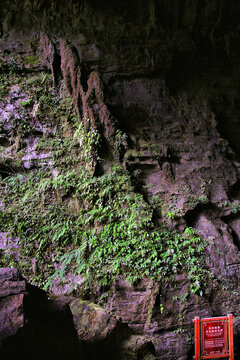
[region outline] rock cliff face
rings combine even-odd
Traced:
[[[71,314],[66,305],[62,302],[49,302],[44,292],[27,283],[15,269],[7,268],[0,268],[0,303],[1,313],[0,317],[1,329],[0,337],[1,341],[0,353],[3,358],[6,357],[10,359],[22,358],[32,359],[34,358],[39,359],[43,358],[51,359],[56,356],[62,359],[72,358],[77,357],[85,360],[83,345],[79,343],[72,323]]]
[[[1,266],[17,266],[30,282],[47,287],[49,278],[55,270],[59,276],[52,280],[52,294],[65,297],[65,303],[72,312],[73,320],[71,324],[73,347],[72,359],[84,350],[77,342],[77,336],[83,342],[94,341],[97,349],[109,349],[109,357],[117,348],[121,359],[153,359],[155,355],[160,360],[189,359],[193,356],[193,316],[219,316],[232,312],[235,318],[235,336],[239,341],[240,192],[239,131],[239,25],[240,7],[238,1],[140,1],[54,1],[14,1],[2,0],[0,17],[0,124],[1,226],[0,230]],[[209,277],[202,289],[199,278],[195,278],[193,292],[189,290],[191,276],[184,267],[185,260],[196,256],[189,252],[184,259],[177,263],[174,276],[168,276],[166,281],[150,279],[144,271],[142,278],[130,285],[121,272],[109,289],[105,282],[88,291],[79,291],[84,281],[80,271],[75,273],[69,266],[77,259],[75,254],[63,267],[58,258],[78,245],[78,235],[82,238],[79,255],[90,256],[94,249],[94,241],[89,247],[84,241],[86,224],[97,233],[109,221],[114,218],[114,197],[120,190],[114,187],[108,200],[107,190],[99,191],[99,182],[108,184],[105,177],[117,163],[129,175],[120,185],[126,193],[141,195],[142,205],[136,209],[141,216],[143,207],[145,219],[151,211],[151,226],[181,233],[186,229],[194,228],[205,238],[206,244],[201,260],[192,263],[192,272],[204,264],[213,277]],[[26,325],[22,310],[24,297],[27,293],[25,281],[18,279],[17,291],[13,273],[11,281],[4,285],[1,303],[2,314],[10,312],[14,318],[14,326],[10,326],[4,314],[0,331],[10,342],[18,341],[18,331]],[[90,206],[91,201],[106,209],[98,219]],[[84,165],[89,175],[76,178],[74,173]],[[23,330],[23,337],[26,350],[30,330]],[[86,186],[78,187],[87,177],[91,179]],[[67,271],[63,281],[59,277],[63,268]],[[87,351],[91,359],[96,355],[89,347]],[[123,210],[120,206],[117,210],[120,219]],[[174,254],[172,244],[164,240]],[[132,216],[124,214],[125,223]],[[128,178],[134,188],[127,187]],[[94,273],[97,279],[101,266]],[[46,358],[54,358],[54,351]],[[95,300],[101,307],[92,304]]]
[[[0,337],[1,342],[0,353],[2,357],[6,357],[10,359],[22,358],[33,359],[53,359],[57,357],[61,359],[110,359],[114,357],[118,359],[142,359],[155,360],[154,347],[149,338],[135,334],[125,325],[101,307],[86,301],[70,298],[63,298],[56,300],[49,300],[44,292],[32,286],[24,279],[20,275],[17,270],[9,268],[0,268],[0,326],[1,330]]]

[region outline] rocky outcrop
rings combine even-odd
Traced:
[[[44,293],[38,289],[30,285],[26,280],[22,278],[18,271],[12,268],[0,268],[0,339],[1,343],[0,350],[0,354],[3,358],[14,359],[18,358],[37,359],[47,358],[48,359],[53,359],[57,357],[60,359],[73,359],[77,357],[81,359],[85,359],[84,350],[76,337],[74,328],[69,310],[64,302],[53,302],[49,301]]]
[[[60,76],[59,71],[59,58],[56,50],[54,45],[52,41],[47,34],[43,33],[40,38],[39,51],[40,55],[43,65],[47,66],[51,71],[52,75],[53,81],[54,86],[56,86],[58,81],[58,77]]]
[[[150,338],[133,334],[127,325],[123,325],[121,321],[99,306],[95,304],[77,299],[63,298],[56,300],[48,300],[44,293],[30,285],[21,276],[17,270],[12,268],[0,268],[0,355],[9,359],[21,358],[34,359],[40,359],[44,356],[48,359],[88,359],[110,359],[114,356],[118,360],[155,360],[155,349]]]
[[[109,336],[115,328],[119,325],[117,319],[112,316],[105,310],[99,306],[92,303],[87,303],[86,301],[82,301],[78,299],[74,299],[70,304],[70,308],[73,315],[73,319],[78,335],[79,339],[87,341],[96,341],[102,340]]]
[[[87,79],[87,74],[83,64],[79,65],[81,60],[78,55],[77,49],[70,45],[61,39],[60,44],[61,68],[66,87],[74,102],[80,118],[83,120],[87,129],[90,125],[97,129],[102,126],[102,131],[108,140],[112,135],[113,137],[114,124],[111,116],[104,101],[104,99],[101,81],[97,71],[92,71]]]
[[[80,113],[80,100],[81,78],[81,72],[78,55],[77,56],[76,50],[72,49],[66,42],[62,40],[60,44],[61,66],[61,68],[66,87],[72,98],[76,108]]]
[[[96,358],[96,353],[109,349],[109,358],[116,350],[124,358],[136,359],[154,356],[153,343],[159,360],[190,359],[193,354],[193,316],[223,315],[230,312],[235,316],[235,338],[239,341],[240,190],[239,135],[239,39],[238,22],[240,10],[238,1],[179,1],[139,1],[135,4],[130,2],[53,0],[31,4],[27,1],[15,2],[3,0],[0,25],[1,73],[14,72],[19,75],[9,84],[4,76],[0,88],[0,144],[3,150],[0,154],[0,172],[2,179],[17,173],[20,177],[40,169],[50,169],[55,177],[61,167],[65,167],[66,159],[62,143],[67,143],[70,159],[77,169],[81,164],[77,151],[71,152],[75,145],[70,144],[71,125],[75,121],[71,102],[64,97],[63,82],[77,110],[78,122],[84,121],[86,130],[90,127],[102,134],[104,140],[94,160],[93,173],[97,176],[108,169],[110,162],[118,162],[130,172],[135,191],[142,194],[153,210],[155,226],[167,225],[169,229],[181,230],[190,225],[202,234],[207,242],[205,261],[215,280],[209,279],[204,292],[193,294],[189,291],[189,281],[185,273],[177,274],[173,281],[158,285],[146,278],[131,286],[123,279],[118,279],[108,297],[98,289],[89,295],[90,303],[76,298],[53,303],[51,309],[57,306],[59,311],[51,310],[47,304],[43,309],[25,281],[12,270],[2,283],[0,290],[1,302],[2,349],[7,353],[15,341],[21,341],[26,350],[29,339],[38,350],[41,343],[47,343],[46,349],[41,354],[42,358],[54,358],[50,341],[57,347],[66,334],[53,324],[62,324],[57,314],[61,314],[70,330],[69,346],[63,341],[58,356],[71,348],[74,356],[79,350],[79,340],[84,341],[90,357]],[[47,203],[60,203],[79,214],[79,203],[71,197],[73,190],[71,186],[65,192],[51,193],[49,199],[43,198],[39,210]],[[10,249],[14,252],[8,263],[13,263],[19,257],[17,240],[10,244],[5,229],[2,236],[1,254],[8,254]],[[52,256],[43,255],[44,262],[61,270],[57,261],[58,250],[51,242]],[[54,152],[40,146],[44,135],[55,145]],[[59,277],[56,282],[58,296],[66,290]],[[80,285],[83,281],[69,273],[68,282]],[[34,276],[37,271],[36,259],[31,258],[31,270]],[[53,339],[44,335],[44,330],[48,334],[56,331],[57,336]],[[113,141],[120,152],[118,160],[114,153]],[[49,70],[52,74],[54,89],[50,87]],[[97,351],[86,344],[94,340]],[[38,311],[33,311],[31,301],[37,307]],[[42,330],[35,324],[40,320]],[[101,308],[92,302],[99,301]],[[63,239],[68,247],[68,237]],[[35,312],[45,316],[35,317]],[[1,201],[0,209],[5,209]]]
[[[5,339],[16,334],[24,325],[24,317],[23,304],[24,294],[26,294],[26,282],[23,280],[15,269],[4,268],[0,268],[0,342]]]
[[[107,310],[93,303],[77,299],[73,299],[69,305],[73,316],[73,320],[79,339],[85,342],[85,345],[87,349],[88,356],[93,359],[99,358],[99,354],[106,354],[103,356],[110,359],[113,357],[117,359],[129,359],[133,360],[137,359],[150,360],[156,359],[155,353],[155,349],[150,337],[134,334],[127,325],[123,323],[121,319],[117,318]]]

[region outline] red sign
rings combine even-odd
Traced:
[[[214,355],[220,354],[225,355],[223,354],[228,354],[228,347],[227,326],[227,322],[226,320],[224,321],[216,321],[212,322],[212,321],[207,322],[201,321],[202,345],[202,355],[209,355],[216,354]]]
[[[195,353],[194,360],[211,359],[227,357],[231,360],[234,360],[233,339],[233,321],[231,313],[230,315],[224,317],[212,318],[207,318],[201,319],[197,316],[194,320],[195,326]]]

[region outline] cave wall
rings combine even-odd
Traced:
[[[188,294],[186,276],[177,278],[174,287],[168,284],[161,289],[145,280],[133,287],[120,280],[112,296],[104,305],[109,312],[120,317],[135,333],[149,335],[155,346],[158,359],[186,359],[191,357],[193,352],[193,331],[192,320],[195,315],[205,316],[222,315],[231,312],[235,317],[235,333],[238,340],[239,306],[239,248],[240,244],[239,151],[239,32],[238,23],[240,8],[238,1],[125,1],[119,2],[101,1],[11,1],[3,0],[1,4],[0,57],[2,71],[11,67],[25,73],[27,78],[45,72],[50,75],[57,92],[63,79],[80,118],[85,122],[89,118],[93,126],[100,130],[105,139],[106,145],[101,154],[104,160],[99,171],[105,172],[111,161],[118,161],[130,172],[137,189],[154,209],[156,225],[166,222],[170,228],[181,230],[188,226],[192,226],[201,232],[208,242],[206,261],[216,281],[210,283],[204,297]],[[1,145],[6,148],[14,143],[15,147],[10,165],[1,161],[0,168],[2,177],[12,169],[37,167],[39,159],[48,164],[48,154],[35,153],[35,139],[47,132],[54,134],[54,124],[47,118],[48,127],[39,121],[35,104],[30,104],[23,115],[18,109],[19,101],[29,101],[25,92],[11,87],[8,97],[1,98],[0,116],[4,124],[1,131]],[[17,135],[13,135],[14,117],[28,119],[32,129],[28,139],[20,139],[23,154],[20,166],[14,157],[18,150]],[[114,129],[119,129],[127,135],[127,146],[122,146],[118,160],[112,148],[111,137]],[[90,165],[95,170],[97,161]]]

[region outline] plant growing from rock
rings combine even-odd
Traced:
[[[143,277],[148,277],[159,283],[173,278],[175,274],[185,271],[189,279],[191,292],[201,294],[208,275],[204,265],[204,240],[189,227],[181,234],[166,227],[156,228],[153,221],[153,209],[133,187],[130,174],[120,166],[111,164],[102,176],[95,177],[95,166],[100,159],[98,154],[101,143],[100,132],[90,124],[87,128],[77,118],[70,99],[64,94],[60,97],[47,93],[47,85],[50,80],[41,73],[36,83],[31,81],[24,86],[33,87],[33,99],[41,104],[41,111],[38,116],[41,121],[55,123],[54,135],[46,133],[38,142],[35,150],[48,152],[52,162],[45,166],[13,174],[1,181],[0,191],[3,204],[0,210],[0,220],[3,225],[3,230],[19,238],[20,254],[17,266],[35,283],[46,288],[51,287],[52,280],[60,276],[63,280],[67,273],[80,274],[83,278],[85,288],[95,283],[104,287],[108,286],[120,277],[126,277],[131,283]],[[117,150],[126,145],[126,135],[118,131],[116,135]],[[43,78],[46,87],[39,91],[34,90],[42,84]],[[172,218],[174,214],[169,210],[168,218]],[[60,120],[54,119],[60,113]],[[66,127],[70,130],[65,134]]]

